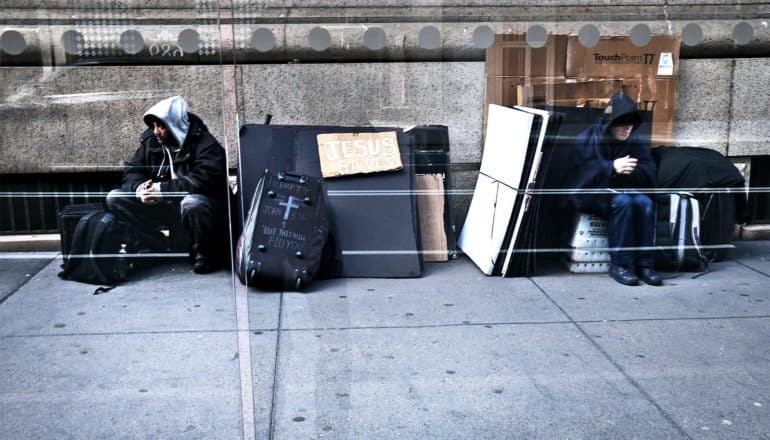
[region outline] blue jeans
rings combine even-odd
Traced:
[[[611,201],[608,223],[608,240],[612,264],[626,266],[634,264],[638,267],[652,267],[654,262],[654,253],[655,217],[654,203],[647,195],[639,193],[616,194]]]

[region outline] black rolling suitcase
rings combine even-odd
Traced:
[[[242,232],[237,245],[235,259],[235,268],[241,282],[248,286],[297,290],[305,288],[316,276],[320,267],[329,231],[329,223],[326,208],[324,189],[320,179],[286,172],[266,172],[257,185]]]

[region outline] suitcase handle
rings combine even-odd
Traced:
[[[287,180],[292,180],[297,182],[301,184],[305,184],[309,178],[305,175],[297,174],[292,172],[280,171],[278,174],[278,179],[282,181]]]

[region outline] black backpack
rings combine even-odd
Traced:
[[[94,295],[110,290],[117,284],[125,280],[133,265],[132,256],[135,252],[133,244],[133,235],[129,225],[119,220],[110,212],[99,210],[87,214],[80,218],[75,229],[68,254],[63,256],[62,271],[57,275],[64,279],[100,285],[112,286],[108,288],[102,287],[95,290]]]

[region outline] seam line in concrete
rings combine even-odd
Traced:
[[[278,383],[279,366],[281,342],[282,309],[283,307],[284,294],[282,291],[280,299],[278,314],[278,321],[276,335],[276,346],[273,373],[273,381],[271,393],[271,397],[269,419],[268,437],[271,440],[275,439],[275,421],[276,399]]]
[[[231,334],[234,330],[171,330],[167,331],[146,331],[124,332],[104,332],[82,333],[67,333],[45,334],[29,334],[0,335],[0,339],[21,338],[56,337],[87,336],[122,336],[145,335],[159,335],[182,334],[202,334],[207,333],[220,334]]]
[[[464,324],[423,325],[413,326],[377,326],[343,327],[295,328],[280,329],[285,332],[347,331],[352,330],[385,330],[420,329],[463,327],[521,325],[540,325],[579,324],[616,323],[652,322],[693,321],[741,319],[770,319],[770,315],[747,315],[745,316],[720,316],[698,317],[652,318],[608,319],[565,321],[517,322],[488,322]],[[127,332],[79,333],[39,334],[35,335],[29,334],[0,335],[0,339],[27,338],[84,336],[120,336],[143,335],[186,334],[211,333],[231,333],[233,330],[184,330],[182,331],[161,331]],[[271,332],[278,332],[278,329],[250,329],[251,333],[260,332],[264,333]]]
[[[538,284],[531,278],[527,278],[541,291],[543,295],[557,307],[587,339],[625,378],[650,404],[654,406],[663,417],[686,439],[692,440],[692,438],[655,400],[634,378],[630,376],[624,368],[615,360],[585,331],[581,325],[577,322]]]
[[[653,318],[606,319],[582,320],[548,321],[526,321],[504,322],[486,322],[463,324],[447,324],[425,325],[401,326],[367,326],[345,327],[326,327],[304,328],[284,328],[280,331],[289,332],[334,331],[361,330],[383,330],[449,328],[458,327],[496,326],[515,325],[542,325],[571,324],[576,323],[580,324],[609,323],[622,322],[626,323],[641,322],[653,322],[707,320],[744,319],[763,319],[770,318],[770,315],[745,315],[743,316],[718,316],[696,317],[675,317]]]
[[[54,258],[33,273],[28,277],[18,286],[12,291],[4,297],[0,299],[0,306],[13,296],[23,287],[28,283],[38,274],[56,259]]]
[[[251,332],[249,329],[249,318],[248,293],[246,289],[240,289],[235,286],[235,276],[233,272],[232,280],[236,311],[236,340],[239,359],[238,369],[239,373],[240,400],[241,406],[241,416],[243,436],[243,440],[255,440],[255,413],[254,408],[255,406],[253,388],[251,341]]]
[[[729,157],[730,148],[732,131],[733,123],[732,125],[734,98],[734,91],[735,87],[734,83],[736,64],[736,62],[734,58],[731,63],[731,68],[730,72],[731,76],[730,81],[729,104],[728,111],[728,124],[727,143],[725,149],[725,156]]]
[[[316,331],[335,331],[358,330],[385,330],[392,329],[396,330],[403,329],[424,329],[441,328],[464,327],[474,327],[490,325],[490,326],[499,325],[535,325],[542,324],[546,325],[559,324],[570,324],[570,321],[538,321],[534,322],[487,322],[463,324],[447,324],[402,326],[367,326],[345,327],[330,327],[308,328],[285,328],[281,331],[293,332]]]
[[[735,262],[753,271],[766,277],[770,277],[770,274],[765,273],[746,264],[739,260],[735,260]]]
[[[738,319],[765,319],[770,318],[770,315],[748,315],[746,316],[736,316],[686,317],[664,318],[648,318],[626,319],[594,320],[585,320],[575,321],[575,323],[582,324],[609,323],[624,323],[647,322],[662,322],[685,321],[721,320]]]

